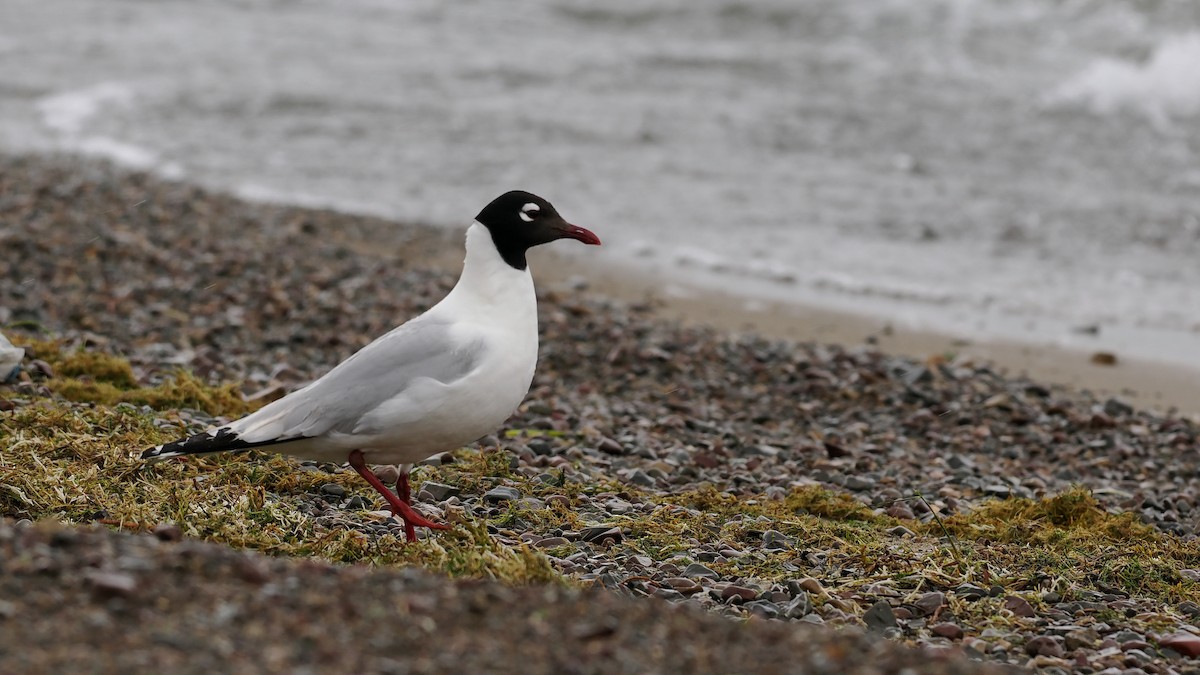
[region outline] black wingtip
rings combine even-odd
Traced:
[[[205,454],[238,450],[253,447],[258,444],[247,443],[239,438],[237,434],[226,427],[194,435],[185,439],[153,447],[144,451],[140,457],[145,460],[156,461],[184,455]]]

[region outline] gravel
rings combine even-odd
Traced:
[[[65,529],[52,525],[21,526],[0,519],[0,653],[0,670],[7,673],[249,672],[272,673],[360,672],[365,673],[684,673],[709,672],[895,674],[907,672],[937,674],[1000,672],[957,658],[911,650],[862,634],[763,622],[740,625],[702,611],[655,600],[635,600],[597,589],[582,590],[556,586],[513,588],[492,582],[445,579],[417,569],[380,569],[271,558],[196,541],[165,542],[157,538],[114,533],[101,528]]]

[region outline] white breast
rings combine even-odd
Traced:
[[[411,395],[438,402],[417,420],[409,419],[399,428],[388,429],[375,438],[371,447],[362,448],[369,461],[379,463],[413,463],[438,452],[455,449],[493,431],[511,416],[527,394],[533,378],[538,352],[538,332],[536,298],[530,271],[514,269],[499,257],[487,228],[477,223],[468,228],[466,257],[462,276],[452,292],[428,313],[454,322],[454,340],[466,343],[478,341],[484,345],[484,353],[477,367],[465,377],[450,384],[423,381]],[[386,418],[387,410],[379,410],[380,417]]]

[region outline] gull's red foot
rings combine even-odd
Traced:
[[[418,513],[408,504],[406,499],[388,489],[367,467],[361,451],[355,450],[349,454],[349,463],[358,473],[388,501],[393,515],[401,518],[405,525],[406,540],[410,542],[416,541],[415,527],[424,527],[437,530],[448,530],[451,526],[430,521]],[[403,496],[408,497],[410,492],[406,473],[402,473],[398,482],[397,488]]]

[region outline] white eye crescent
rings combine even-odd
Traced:
[[[540,210],[540,205],[531,202],[524,205],[521,210],[520,216],[523,221],[528,222],[533,222],[533,217],[529,214],[537,214]]]

